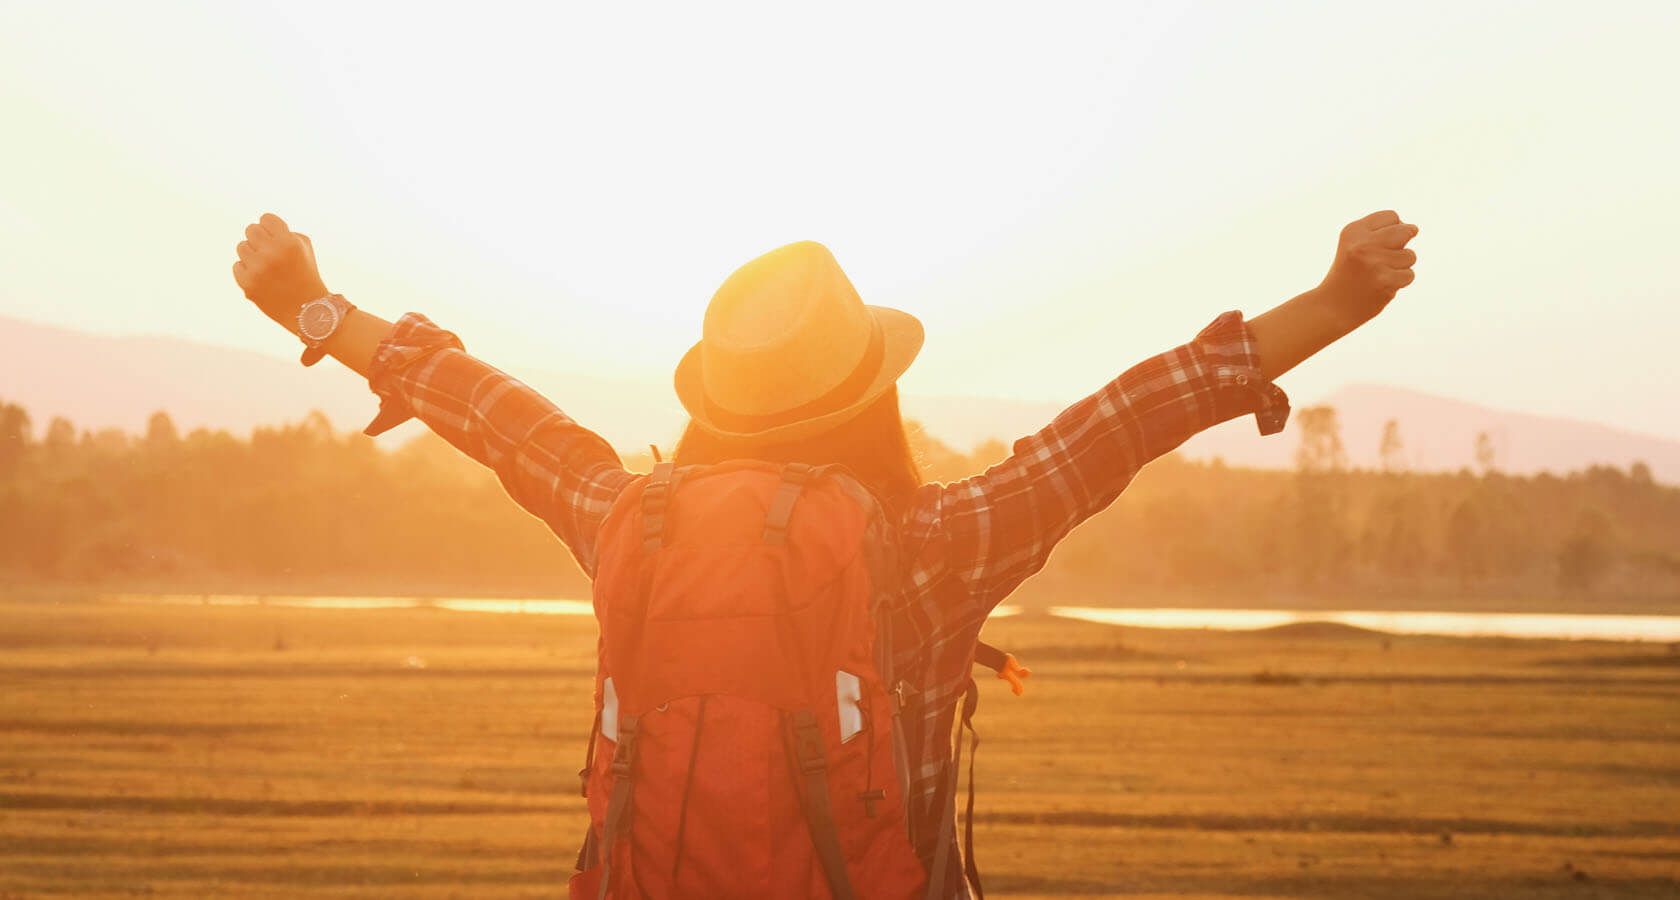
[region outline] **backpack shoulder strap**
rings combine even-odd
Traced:
[[[979,738],[972,721],[978,702],[978,689],[971,677],[965,694],[961,714],[961,727],[969,730],[970,740],[968,770],[968,787],[966,809],[964,819],[964,844],[963,848],[964,874],[976,900],[984,900],[984,893],[975,859],[973,839],[975,794],[974,774]],[[957,737],[957,756],[953,761],[954,769],[960,762],[960,751],[961,735],[959,730]]]
[[[978,688],[971,678],[962,697],[958,713],[960,721],[954,743],[953,755],[947,780],[938,796],[941,801],[938,805],[940,825],[937,848],[929,873],[925,900],[944,900],[947,880],[952,866],[955,847],[956,794],[958,790],[962,759],[961,729],[967,729],[970,736],[969,771],[969,789],[966,816],[963,856],[959,861],[960,878],[965,879],[977,900],[985,900],[973,854],[974,760],[979,741],[971,720],[978,706]]]
[[[625,715],[617,722],[616,747],[611,766],[614,782],[603,821],[598,850],[601,869],[598,899],[606,900],[612,879],[612,852],[617,839],[629,830],[634,767],[639,740],[639,716]],[[681,474],[672,462],[660,462],[649,475],[640,498],[640,512],[642,521],[640,554],[645,562],[663,549],[669,530],[668,508]],[[643,574],[638,615],[645,615],[652,578]],[[588,758],[592,764],[595,736],[592,731]],[[598,710],[596,720],[598,728],[603,712]]]

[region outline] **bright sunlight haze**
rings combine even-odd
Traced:
[[[994,5],[818,9],[681,7],[635,12],[602,6],[473,5],[471,13],[324,3],[116,5],[8,3],[0,35],[0,112],[9,124],[0,183],[0,237],[9,248],[0,314],[109,334],[164,334],[288,355],[292,347],[242,305],[227,270],[242,225],[271,209],[314,237],[328,285],[387,317],[423,310],[496,364],[667,382],[675,360],[697,337],[706,298],[734,265],[792,239],[827,242],[867,299],[921,316],[931,338],[905,390],[1062,402],[1084,395],[1131,361],[1182,340],[1223,308],[1257,312],[1317,282],[1344,221],[1386,206],[1421,225],[1419,277],[1377,328],[1362,331],[1283,384],[1301,402],[1353,381],[1389,382],[1506,409],[1583,418],[1675,439],[1680,423],[1652,400],[1672,390],[1673,209],[1680,205],[1680,127],[1670,108],[1680,7],[1664,3],[1351,5],[1119,4],[1072,10]]]

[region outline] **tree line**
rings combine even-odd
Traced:
[[[247,439],[204,428],[180,435],[167,413],[155,413],[143,435],[116,430],[84,431],[55,418],[37,436],[26,409],[0,402],[0,579],[15,583],[96,585],[104,588],[379,594],[506,593],[581,595],[588,587],[567,553],[542,524],[510,503],[495,478],[428,432],[390,451],[360,434],[336,432],[319,413],[297,423],[255,429]],[[1466,595],[1680,598],[1680,488],[1655,483],[1647,466],[1600,466],[1560,475],[1513,476],[1499,472],[1490,446],[1477,449],[1478,469],[1443,474],[1406,471],[1399,422],[1384,429],[1381,470],[1349,468],[1332,407],[1298,409],[1291,426],[1298,442],[1295,470],[1257,470],[1168,456],[1150,465],[1116,504],[1073,533],[1051,558],[1046,578],[1094,595],[1092,602],[1126,602],[1147,591],[1176,590],[1232,595],[1391,593]],[[978,472],[1008,455],[1008,446],[992,440],[964,454],[912,427],[913,442],[929,480],[950,481]],[[644,472],[653,460],[645,454],[624,461]]]

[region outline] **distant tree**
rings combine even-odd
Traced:
[[[1480,578],[1486,572],[1489,554],[1486,519],[1472,497],[1459,502],[1448,519],[1447,530],[1446,553],[1456,575],[1465,582]]]
[[[1295,422],[1300,438],[1296,454],[1296,467],[1299,472],[1323,472],[1339,470],[1346,466],[1346,454],[1340,436],[1338,417],[1335,408],[1326,405],[1303,408],[1297,412]]]
[[[1398,420],[1390,418],[1385,424],[1380,441],[1379,456],[1382,470],[1386,473],[1397,474],[1406,470],[1405,451]]]
[[[1630,478],[1637,485],[1644,487],[1651,487],[1654,483],[1653,475],[1649,465],[1643,461],[1635,461],[1630,468]]]
[[[1374,503],[1368,516],[1364,538],[1366,555],[1383,572],[1391,576],[1416,576],[1426,557],[1421,519],[1424,515],[1410,479],[1400,479],[1409,469],[1398,419],[1389,419],[1385,423],[1378,447],[1381,470],[1391,478],[1392,486]]]
[[[15,404],[0,404],[0,480],[8,480],[16,475],[29,448],[31,436],[31,424],[29,415],[23,407]]]
[[[1548,528],[1543,516],[1536,516],[1530,505],[1533,499],[1532,492],[1524,491],[1521,485],[1506,479],[1484,479],[1472,492],[1469,499],[1481,522],[1482,553],[1485,575],[1516,577],[1551,555],[1535,546],[1539,531]]]
[[[61,460],[73,450],[76,442],[76,431],[72,422],[64,417],[55,417],[49,422],[43,442],[43,447],[49,457],[55,460]]]
[[[1571,534],[1564,542],[1557,554],[1559,584],[1566,589],[1585,591],[1590,590],[1609,570],[1612,560],[1611,525],[1609,518],[1600,510],[1585,510],[1578,515]]]
[[[1476,464],[1483,476],[1488,475],[1496,471],[1497,461],[1497,450],[1489,432],[1483,431],[1478,433],[1475,441],[1474,450]]]
[[[1341,441],[1336,411],[1331,406],[1316,406],[1299,410],[1296,421],[1301,436],[1296,458],[1297,472],[1296,483],[1297,543],[1295,555],[1296,570],[1303,583],[1310,584],[1340,577],[1353,545],[1346,531],[1346,455]]]
[[[1410,487],[1402,486],[1375,502],[1368,517],[1365,541],[1368,558],[1381,572],[1392,577],[1414,577],[1419,574],[1426,560],[1422,511],[1414,492]]]
[[[145,440],[148,445],[155,447],[164,447],[174,445],[178,440],[178,432],[170,416],[165,411],[157,411],[152,414],[148,421],[146,436]]]
[[[330,442],[334,439],[334,431],[329,417],[322,411],[318,409],[312,409],[307,415],[299,427],[299,431],[315,441]]]
[[[96,454],[115,456],[128,452],[131,442],[130,435],[119,428],[105,428],[97,431],[84,431],[81,438],[81,445]]]

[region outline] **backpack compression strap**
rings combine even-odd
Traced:
[[[797,767],[797,785],[802,788],[804,810],[814,847],[834,900],[856,900],[851,886],[829,796],[826,758],[821,731],[814,714],[808,710],[798,710],[788,718],[794,746],[791,760]]]
[[[632,783],[632,772],[638,740],[639,720],[637,716],[624,716],[619,723],[618,741],[611,767],[615,780],[604,821],[600,853],[602,871],[597,900],[606,900],[610,883],[612,852],[617,837],[628,830]]]

